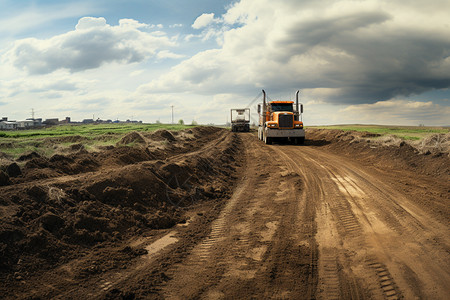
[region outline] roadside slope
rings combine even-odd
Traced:
[[[142,247],[127,248],[127,241],[143,234],[152,235],[164,229],[186,221],[185,210],[208,201],[218,202],[231,194],[236,178],[235,173],[240,164],[238,155],[241,144],[239,138],[225,130],[209,127],[200,127],[181,132],[158,131],[145,136],[138,133],[129,134],[115,147],[94,153],[79,151],[66,155],[58,154],[50,158],[36,157],[29,159],[23,169],[23,175],[13,178],[7,186],[0,187],[0,253],[1,257],[0,274],[1,279],[0,291],[2,295],[12,297],[42,296],[50,297],[68,289],[67,283],[88,278],[128,264],[128,260],[147,253]],[[53,271],[57,266],[69,266],[63,273],[60,268],[55,278]],[[95,252],[99,261],[82,260]],[[124,146],[134,143],[138,144],[132,147]]]

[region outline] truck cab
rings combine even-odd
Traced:
[[[292,141],[296,144],[304,144],[305,134],[301,117],[303,111],[303,105],[299,106],[298,99],[298,95],[299,91],[297,91],[296,96],[297,100],[295,104],[294,101],[273,101],[266,103],[265,98],[265,91],[263,90],[264,99],[262,107],[258,104],[258,112],[260,116],[260,119],[258,131],[258,138],[268,144],[270,144],[275,140],[288,140]]]

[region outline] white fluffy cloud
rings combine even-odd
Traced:
[[[196,29],[200,29],[205,27],[207,26],[215,21],[214,17],[214,13],[204,13],[196,19],[192,26],[192,28]]]
[[[85,17],[80,19],[74,31],[52,37],[46,40],[31,38],[16,41],[12,49],[4,55],[4,59],[12,63],[16,68],[24,70],[31,74],[47,74],[59,69],[66,69],[72,72],[76,72],[96,68],[106,63],[116,62],[126,64],[140,62],[153,55],[159,50],[166,49],[175,45],[173,41],[160,31],[150,32],[140,30],[150,26],[131,19],[124,19],[120,21],[118,26],[109,26],[104,18]]]

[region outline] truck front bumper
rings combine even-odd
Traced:
[[[275,129],[265,128],[265,133],[267,137],[295,137],[293,138],[300,137],[305,137],[305,130],[303,129]]]

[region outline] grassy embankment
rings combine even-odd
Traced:
[[[34,151],[45,156],[49,156],[61,149],[69,147],[74,144],[81,143],[88,150],[96,150],[97,147],[102,146],[114,145],[126,134],[133,131],[145,132],[148,131],[154,131],[159,129],[174,130],[180,130],[193,127],[188,125],[150,124],[100,124],[96,125],[64,125],[32,130],[10,131],[0,131],[0,151],[14,158],[16,158],[25,153]]]
[[[372,125],[332,125],[328,126],[307,126],[311,128],[328,129],[337,129],[347,131],[361,131],[368,132],[381,135],[380,137],[387,135],[393,135],[405,140],[420,140],[431,134],[438,133],[450,133],[450,128],[441,127],[409,126],[394,126]]]

